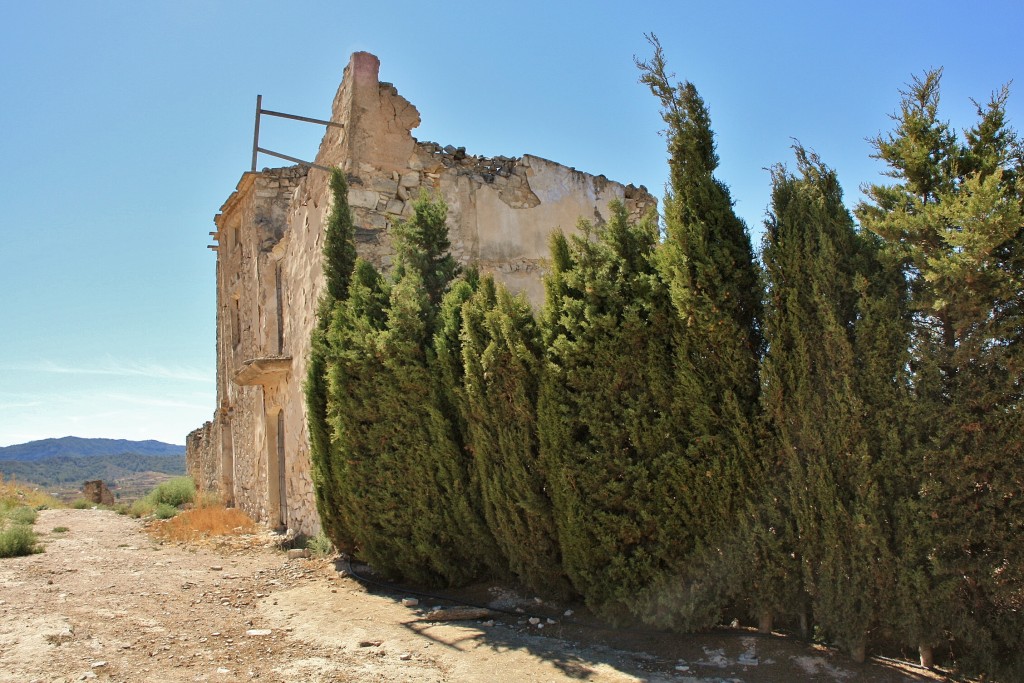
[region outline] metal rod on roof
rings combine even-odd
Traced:
[[[296,115],[288,114],[264,109],[260,109],[260,113],[264,114],[284,118],[323,125],[344,128],[344,124],[336,122]]]
[[[257,156],[259,149],[259,138],[260,118],[262,110],[261,105],[262,99],[262,95],[258,94],[257,96],[253,145],[251,167],[251,171],[255,173],[257,165]]]
[[[329,167],[326,167],[321,165],[305,161],[297,158],[272,151],[258,146],[255,151],[258,152],[306,166],[330,172],[333,170]],[[255,172],[255,165],[253,168]]]

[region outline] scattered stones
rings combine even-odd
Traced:
[[[358,645],[362,648],[371,647],[379,647],[383,641],[379,640],[361,640]]]
[[[492,610],[485,608],[462,606],[457,607],[434,609],[427,613],[424,617],[425,620],[432,621],[451,621],[472,620],[484,618],[492,616]]]
[[[272,629],[250,629],[245,632],[247,636],[257,637],[261,637],[268,636],[272,634]]]
[[[527,621],[532,625],[536,625],[540,624],[540,618],[536,617],[532,617]]]
[[[416,598],[402,598],[401,604],[405,607],[414,607],[419,605],[419,600]]]
[[[90,664],[90,669],[97,669],[104,668],[108,666],[108,661],[95,661]]]
[[[293,549],[289,549],[287,552],[287,557],[289,560],[293,559],[308,558],[310,555],[309,550],[305,548],[297,548]]]
[[[412,654],[408,652],[405,652],[399,655],[399,659],[403,661],[408,661],[412,659]]]
[[[211,571],[221,571],[223,570],[223,566],[221,565],[211,565],[210,568]]]

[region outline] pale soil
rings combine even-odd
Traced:
[[[402,593],[373,593],[355,580],[339,574],[333,561],[321,559],[288,559],[267,533],[217,543],[161,545],[146,534],[140,521],[99,510],[44,510],[35,525],[45,544],[44,554],[0,560],[0,681],[252,681],[542,681],[787,683],[792,681],[899,682],[943,680],[923,671],[879,663],[856,665],[844,657],[791,640],[739,632],[734,635],[669,636],[585,628],[564,617],[565,606],[544,604],[506,590],[479,588],[475,592],[523,613],[498,615],[497,622],[433,623],[423,619],[424,607],[402,607]],[[525,620],[535,614],[542,617],[543,630]],[[69,527],[63,534],[50,531],[59,526]]]

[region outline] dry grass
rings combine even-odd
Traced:
[[[13,480],[7,481],[0,474],[0,508],[11,508],[25,506],[36,508],[48,507],[53,508],[63,507],[62,503],[52,496],[31,485],[21,484]]]
[[[188,541],[204,537],[239,535],[257,532],[258,527],[244,512],[237,508],[227,508],[219,504],[198,507],[185,511],[170,519],[153,523],[149,529],[154,536],[167,541]]]

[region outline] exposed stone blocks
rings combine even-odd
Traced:
[[[100,505],[113,506],[115,501],[114,496],[102,480],[84,481],[83,490],[83,497],[88,501]]]

